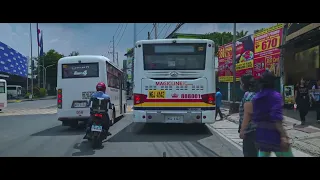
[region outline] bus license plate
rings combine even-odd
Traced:
[[[73,101],[73,106],[71,107],[76,108],[83,108],[87,107],[87,102],[83,101],[81,102],[77,101],[79,102],[76,101],[74,103]]]
[[[102,131],[102,126],[94,125],[92,125],[91,130],[91,131],[100,132]]]
[[[183,116],[165,116],[165,122],[168,123],[183,123]]]
[[[151,99],[164,99],[166,96],[165,90],[149,90],[148,93],[148,98]]]

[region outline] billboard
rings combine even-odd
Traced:
[[[278,25],[268,28],[267,28],[262,31],[255,34],[254,35],[254,76],[256,77],[260,76],[262,72],[263,72],[267,69],[274,73],[276,77],[280,77],[280,50],[278,47],[281,45],[283,33],[283,24],[278,24]]]
[[[24,56],[9,46],[1,42],[0,43],[0,72],[8,73],[14,75],[22,76],[23,77],[27,77],[28,67],[27,65],[28,63],[27,57]]]
[[[240,80],[239,79],[242,75],[247,74],[253,74],[253,66],[254,52],[254,48],[253,35],[249,35],[249,36],[244,37],[236,41],[236,78],[238,82]],[[219,82],[231,82],[233,81],[232,64],[233,57],[232,52],[233,46],[232,48],[232,43],[230,43],[219,47],[218,52],[218,56]]]
[[[237,40],[236,45],[236,80],[239,81],[240,77],[245,74],[250,74],[256,77],[260,76],[262,72],[263,72],[267,69],[271,71],[278,77],[280,76],[280,66],[279,62],[280,58],[280,51],[279,46],[281,45],[283,33],[283,24],[279,24],[268,28],[267,28],[252,35],[247,36]],[[218,52],[218,70],[219,82],[233,82],[232,63],[232,42],[219,47]]]

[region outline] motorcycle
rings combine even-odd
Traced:
[[[102,119],[104,115],[100,113],[96,113],[95,115],[94,113],[94,119],[93,117],[92,123],[91,130],[89,134],[88,140],[91,141],[92,148],[97,148],[102,146],[102,141],[107,138],[107,134],[104,129],[102,125],[103,121],[103,119]]]

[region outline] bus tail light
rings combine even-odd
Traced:
[[[58,89],[57,101],[57,105],[60,110],[62,107],[62,89]]]
[[[215,93],[209,93],[211,94],[207,94],[201,95],[201,97],[203,101],[204,102],[209,104],[213,104],[214,106],[215,102]]]
[[[143,103],[147,97],[146,95],[142,94],[134,94],[134,100],[133,98],[134,102],[134,105],[137,105]]]

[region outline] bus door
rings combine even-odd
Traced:
[[[6,107],[7,105],[7,88],[6,81],[2,81],[4,80],[0,81],[0,111]]]

